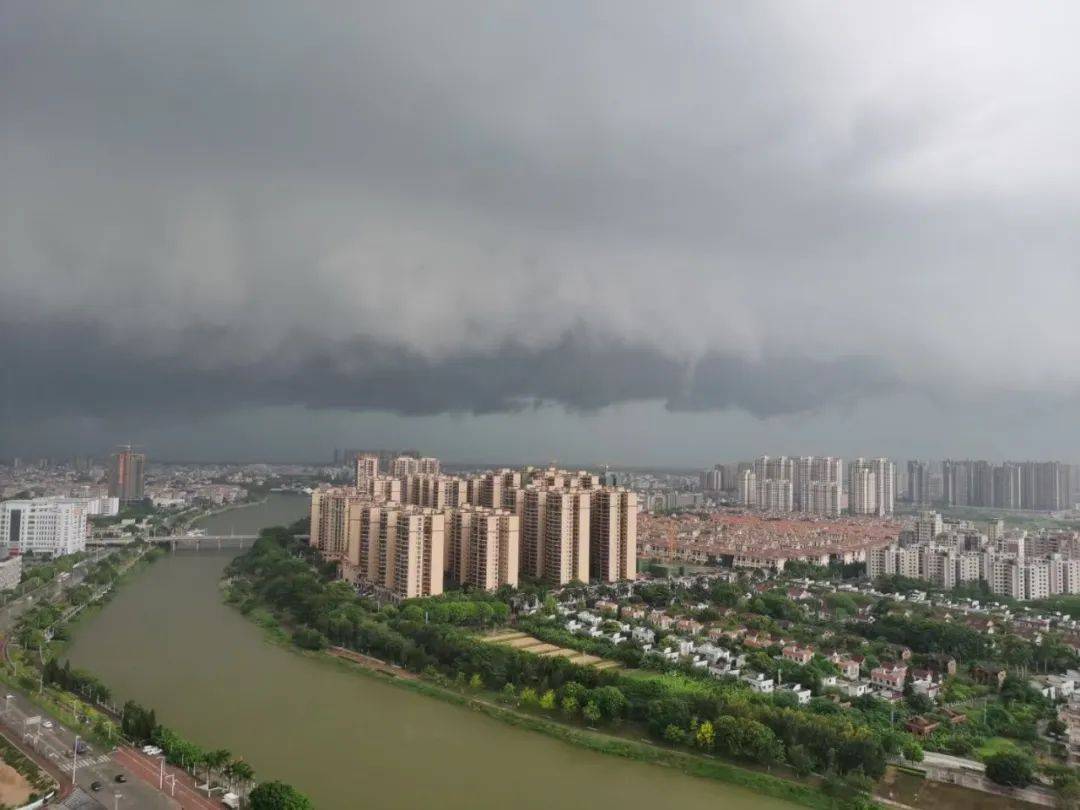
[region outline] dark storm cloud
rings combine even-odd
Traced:
[[[110,414],[145,423],[245,406],[293,405],[416,414],[505,412],[550,402],[583,412],[626,401],[662,401],[676,420],[691,411],[739,409],[763,418],[817,412],[872,398],[929,392],[945,403],[959,397],[991,409],[999,394],[1066,396],[1080,384],[1073,303],[1080,292],[1075,99],[1080,94],[1067,5],[1038,11],[934,4],[901,13],[890,3],[831,9],[816,4],[563,2],[421,4],[333,3],[311,8],[270,0],[256,4],[4,3],[0,8],[0,298],[6,430],[55,414]]]
[[[669,358],[650,347],[590,336],[582,328],[566,334],[553,346],[535,349],[509,343],[492,352],[454,354],[434,361],[407,348],[356,337],[337,345],[295,337],[281,357],[243,364],[198,368],[191,361],[232,336],[224,330],[188,334],[179,352],[148,357],[112,341],[94,324],[52,323],[47,328],[48,339],[31,343],[7,360],[3,381],[7,416],[20,419],[78,417],[121,419],[134,424],[154,425],[243,405],[301,405],[318,409],[382,410],[415,417],[450,412],[484,414],[555,404],[584,413],[625,401],[663,400],[672,411],[741,408],[762,416],[797,412],[888,390],[890,377],[856,358],[825,362],[800,359],[752,361],[712,354],[694,363]],[[0,328],[0,345],[14,345],[20,332]],[[780,376],[787,380],[781,392],[772,383]],[[12,392],[32,392],[32,396],[12,396]]]

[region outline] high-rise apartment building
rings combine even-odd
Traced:
[[[108,474],[109,496],[118,498],[123,503],[143,500],[144,494],[145,455],[134,451],[131,445],[121,447],[111,456]]]
[[[865,459],[858,458],[849,466],[849,509],[853,515],[870,515],[877,514],[878,510],[877,500],[878,486],[876,476],[872,464]]]
[[[420,461],[417,457],[403,455],[394,459],[391,468],[391,473],[394,477],[401,478],[412,475],[418,474],[420,470]]]
[[[404,494],[403,479],[394,476],[379,475],[359,481],[357,488],[360,494],[369,498],[375,503],[404,503]]]
[[[842,509],[842,484],[838,482],[815,481],[810,484],[807,504],[802,510],[810,514],[833,517],[841,515]]]
[[[636,580],[637,536],[637,519],[638,507],[636,494],[625,490],[606,488],[592,490],[590,506],[590,565],[592,578],[604,581]]]
[[[895,466],[888,458],[877,458],[870,461],[876,478],[876,498],[877,514],[881,516],[892,515],[895,509]]]
[[[467,521],[467,531],[458,530],[455,539],[460,543],[454,554],[456,561],[455,572],[461,584],[492,591],[503,586],[517,587],[519,576],[520,523],[517,515],[502,509],[482,508],[455,510],[456,516],[471,511]]]
[[[909,502],[917,506],[927,506],[931,504],[931,488],[929,463],[923,461],[909,460],[907,466],[907,494]]]
[[[353,504],[367,504],[371,499],[361,494],[357,487],[337,487],[316,490],[311,497],[310,514],[309,545],[319,550],[327,559],[340,560],[344,558],[347,545],[347,525],[349,508]]]
[[[546,497],[541,568],[541,579],[555,588],[573,581],[589,582],[590,572],[590,493],[586,490],[549,490]]]
[[[558,587],[574,580],[588,581],[590,573],[591,494],[589,490],[548,488],[534,483],[517,491],[516,508],[520,521],[520,563],[522,573],[542,580],[552,586]],[[636,546],[636,525],[634,535]]]
[[[782,479],[767,479],[757,481],[757,507],[768,512],[781,513],[791,512],[794,507],[794,486],[792,480]]]
[[[418,462],[418,472],[423,475],[439,475],[441,471],[441,463],[438,458],[430,457],[421,457]]]
[[[885,458],[868,459],[858,458],[849,467],[849,506],[852,514],[885,516],[893,513],[895,502],[895,467],[892,462]]]
[[[758,503],[757,478],[756,474],[750,469],[745,469],[740,472],[738,478],[738,488],[737,495],[739,504],[746,507],[756,507]]]
[[[994,469],[994,499],[993,506],[1008,509],[1023,509],[1022,494],[1022,466],[1014,462],[1006,462]]]
[[[393,543],[388,549],[387,571],[393,571],[393,577],[382,584],[398,598],[403,599],[434,596],[443,593],[443,579],[445,515],[434,510],[405,506],[398,514]]]
[[[356,456],[356,480],[358,484],[365,479],[378,477],[380,470],[380,460],[378,454],[367,453]]]
[[[704,492],[709,492],[714,493],[723,491],[724,487],[724,470],[723,465],[718,464],[711,469],[703,471],[700,475],[701,487]]]
[[[366,582],[380,591],[397,599],[407,599],[440,595],[443,591],[445,555],[444,547],[445,515],[439,511],[410,505],[388,504],[378,506],[359,500],[347,504],[345,517],[346,542],[340,568],[343,577],[353,582]],[[317,540],[312,534],[312,545]]]

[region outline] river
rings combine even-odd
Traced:
[[[267,643],[258,628],[222,602],[217,582],[223,567],[237,551],[178,551],[160,560],[121,587],[112,602],[77,627],[69,653],[73,664],[100,675],[121,700],[129,698],[156,709],[159,720],[204,746],[226,748],[250,762],[260,776],[291,782],[310,796],[318,808],[396,808],[439,807],[448,810],[513,807],[522,810],[593,806],[648,810],[659,807],[773,810],[793,806],[740,788],[586,750],[309,658]],[[211,516],[200,525],[210,533],[248,533],[275,523],[289,523],[306,513],[307,498],[273,494],[265,503]]]

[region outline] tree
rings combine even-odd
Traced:
[[[680,744],[686,741],[686,732],[678,726],[671,724],[664,729],[663,736],[664,740],[673,744]]]
[[[583,710],[583,715],[586,721],[590,724],[595,725],[601,722],[603,715],[599,707],[595,701],[590,700],[585,706]]]
[[[798,776],[803,777],[810,775],[813,770],[813,760],[803,745],[794,745],[788,749],[787,757],[792,769]]]
[[[556,704],[555,691],[549,688],[539,699],[539,704],[540,708],[546,711],[550,711],[554,710]]]
[[[918,742],[910,741],[902,746],[902,752],[904,759],[914,763],[920,762],[924,759],[924,755],[922,747]]]
[[[249,806],[254,810],[313,810],[314,806],[308,798],[290,785],[279,781],[262,782],[252,790],[249,796]]]
[[[986,758],[986,776],[998,784],[1016,787],[1027,787],[1034,779],[1034,763],[1029,755],[1017,752],[1003,751]]]
[[[537,705],[538,701],[536,690],[531,687],[526,687],[521,690],[520,697],[520,704],[525,707],[531,708]]]
[[[561,703],[562,712],[568,717],[572,718],[577,714],[579,706],[577,699],[570,695],[566,695],[563,699]]]
[[[479,673],[474,673],[471,677],[469,681],[469,686],[474,690],[480,690],[483,686],[483,681]]]
[[[704,750],[712,750],[715,740],[715,733],[713,724],[706,720],[698,726],[695,736],[695,744],[700,748]]]
[[[597,705],[603,719],[610,721],[614,721],[622,718],[628,707],[628,702],[621,690],[614,686],[606,686],[592,690],[589,694],[589,700]]]

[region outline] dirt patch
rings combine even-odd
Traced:
[[[505,633],[487,637],[484,640],[490,643],[505,645],[524,651],[544,656],[560,656],[568,658],[572,663],[599,668],[608,669],[621,667],[620,663],[572,649],[559,647],[520,632]]]
[[[0,762],[0,804],[5,806],[18,807],[27,803],[33,790],[26,778],[5,762]]]

